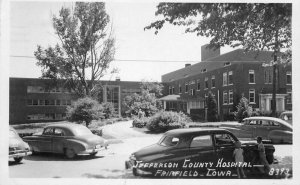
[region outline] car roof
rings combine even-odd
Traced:
[[[63,128],[70,129],[78,127],[85,127],[83,125],[71,123],[60,123],[56,124],[52,124],[45,127],[46,128],[52,127],[59,128]]]
[[[281,119],[273,117],[268,117],[258,116],[256,117],[252,117],[244,118],[244,120],[264,120],[275,121],[281,123],[281,124],[290,128],[292,128],[292,126],[287,122]]]
[[[222,128],[206,127],[202,127],[200,128],[187,128],[177,129],[171,130],[166,132],[165,134],[170,135],[178,135],[193,134],[197,134],[201,133],[205,134],[213,132],[229,132],[228,130]]]

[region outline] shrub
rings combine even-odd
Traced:
[[[142,128],[146,126],[149,120],[149,118],[148,117],[144,117],[140,118],[136,117],[133,119],[132,125],[133,127]]]
[[[240,101],[236,108],[238,109],[236,110],[238,111],[234,112],[235,119],[239,122],[241,122],[244,118],[249,117],[252,115],[253,110],[251,106],[249,106],[248,99],[244,97],[243,96],[240,100]]]
[[[210,91],[209,93],[206,101],[207,105],[207,121],[210,122],[214,122],[218,120],[217,104],[216,99]]]
[[[116,115],[116,112],[114,107],[112,103],[108,102],[104,103],[101,103],[101,105],[103,108],[104,118],[107,119],[113,117],[117,116]]]
[[[168,111],[161,111],[152,116],[146,126],[149,131],[158,132],[163,132],[172,129],[179,128],[183,128],[187,122],[190,122],[191,120],[188,116],[181,112],[180,113]]]
[[[75,122],[73,121],[80,123],[84,121],[85,122],[87,127],[88,127],[92,120],[96,120],[100,118],[103,118],[103,107],[95,100],[89,97],[85,97],[77,100],[72,105],[67,107],[67,116],[69,120],[70,121]]]

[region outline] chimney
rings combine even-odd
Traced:
[[[115,81],[120,81],[120,77],[116,77]]]
[[[184,65],[186,66],[184,67],[188,67],[192,65],[188,63]]]
[[[218,48],[207,48],[208,44],[201,46],[201,61],[204,61],[210,58],[219,56],[220,54],[220,47]]]

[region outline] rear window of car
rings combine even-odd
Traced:
[[[172,146],[176,146],[178,144],[179,140],[179,139],[180,138],[171,136],[167,136],[163,138],[159,141],[158,145],[159,143],[160,145],[169,147]]]

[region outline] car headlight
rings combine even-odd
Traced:
[[[135,161],[136,159],[135,155],[134,154],[130,154],[132,155],[128,158],[131,160]]]

